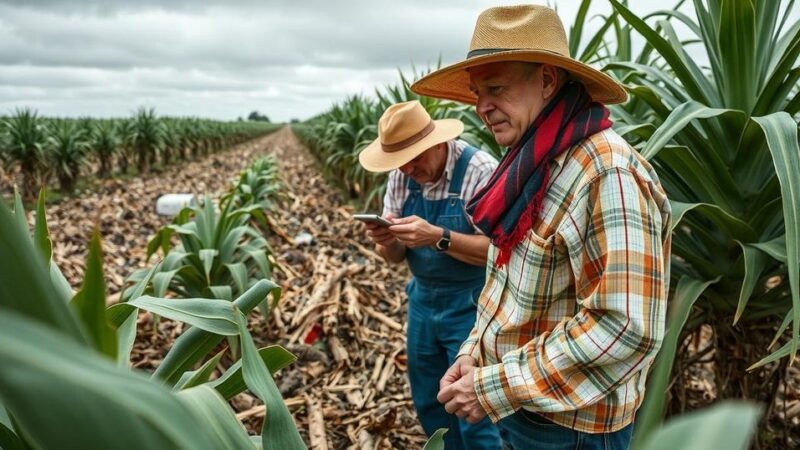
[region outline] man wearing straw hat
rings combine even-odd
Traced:
[[[413,401],[424,430],[430,437],[438,428],[448,428],[445,438],[446,449],[501,449],[501,441],[496,427],[487,419],[470,423],[446,412],[436,398],[439,388],[439,381],[454,360],[461,344],[475,324],[477,298],[484,284],[488,238],[478,233],[465,212],[465,201],[485,183],[498,164],[491,156],[456,139],[463,132],[463,123],[454,119],[433,120],[417,100],[391,105],[381,117],[378,126],[378,138],[359,154],[359,161],[365,169],[375,172],[390,171],[384,202],[383,216],[394,223],[390,228],[367,224],[367,235],[376,243],[378,252],[390,262],[407,261],[413,276],[406,289],[409,296],[407,342],[408,371]]]
[[[516,449],[628,448],[636,411],[643,399],[647,372],[663,339],[669,278],[670,206],[653,168],[612,129],[606,105],[626,101],[626,93],[615,80],[569,56],[566,33],[555,11],[544,6],[524,5],[486,9],[478,18],[467,59],[427,75],[411,87],[418,94],[473,104],[482,121],[508,150],[488,183],[468,203],[467,209],[477,227],[490,238],[486,284],[480,296],[477,323],[442,381],[438,398],[449,412],[473,422],[488,416],[499,425],[508,443]]]

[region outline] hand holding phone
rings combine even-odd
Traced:
[[[394,224],[393,223],[384,218],[379,215],[375,214],[354,214],[353,217],[355,219],[367,223],[375,224],[382,227],[388,227]]]

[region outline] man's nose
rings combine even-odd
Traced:
[[[476,111],[481,118],[485,117],[492,109],[492,104],[485,96],[477,95]]]
[[[405,175],[409,175],[412,171],[412,164],[409,162],[400,167],[399,170]]]

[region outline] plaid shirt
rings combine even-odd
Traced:
[[[478,362],[474,385],[479,401],[494,422],[523,407],[565,427],[589,433],[614,432],[633,422],[645,390],[645,377],[664,336],[669,277],[671,215],[669,203],[652,167],[614,131],[609,129],[591,136],[558,156],[553,164],[543,208],[524,241],[515,248],[508,264],[501,268],[494,265],[497,249],[490,245],[486,283],[480,298],[476,325],[458,355],[471,354]]]

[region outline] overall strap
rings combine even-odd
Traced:
[[[421,189],[420,185],[414,179],[409,176],[408,178],[407,176],[407,182],[406,186],[409,192],[420,191]]]
[[[448,192],[450,196],[460,196],[462,184],[464,179],[465,173],[471,159],[479,150],[476,148],[471,146],[467,146],[462,153],[455,165],[453,176],[451,180]]]

